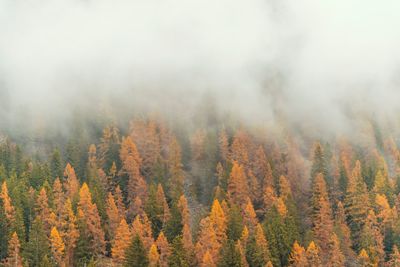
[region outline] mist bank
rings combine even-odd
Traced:
[[[358,135],[372,121],[390,132],[398,133],[400,108],[399,71],[400,20],[396,13],[400,4],[391,0],[380,3],[375,1],[341,0],[331,3],[309,0],[292,1],[254,0],[214,1],[204,0],[96,1],[59,0],[23,1],[0,0],[0,121],[3,129],[18,131],[22,136],[27,129],[56,129],[60,132],[68,132],[70,121],[77,116],[110,120],[127,120],[135,114],[162,114],[172,120],[189,122],[194,125],[207,116],[215,116],[222,123],[228,117],[244,124],[266,127],[282,127],[315,136]]]

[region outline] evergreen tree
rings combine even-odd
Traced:
[[[168,263],[170,267],[188,267],[193,265],[192,257],[189,255],[192,251],[187,250],[185,247],[181,236],[176,236],[172,243],[172,247],[171,254],[168,260]]]
[[[30,266],[40,266],[41,262],[45,256],[50,257],[50,246],[49,241],[47,236],[42,222],[38,216],[33,222],[31,229],[29,233],[29,239],[25,246],[24,251],[24,257],[28,262]]]
[[[219,261],[217,266],[220,267],[243,267],[242,262],[240,251],[238,249],[233,240],[228,240],[224,245],[221,250],[221,257]]]
[[[135,235],[132,239],[130,244],[127,248],[125,252],[125,255],[124,266],[129,267],[135,266],[136,267],[146,267],[149,265],[148,254],[145,249],[139,235]]]

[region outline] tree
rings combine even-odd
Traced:
[[[64,256],[65,246],[59,233],[56,227],[53,227],[50,234],[50,238],[51,250],[53,256],[58,265],[58,266],[62,266],[64,262]]]
[[[6,181],[4,181],[2,185],[2,191],[1,189],[0,197],[2,201],[5,215],[9,225],[13,224],[15,220],[16,212],[14,207],[12,204],[12,202],[8,192],[8,189]]]
[[[239,206],[241,206],[247,203],[248,193],[247,179],[244,171],[242,165],[235,161],[234,160],[228,183],[228,198],[230,202],[235,204]]]
[[[74,254],[74,250],[77,244],[77,241],[80,235],[77,224],[77,220],[72,208],[72,204],[70,199],[68,198],[65,202],[63,211],[61,215],[60,233],[65,245],[65,260],[66,266],[72,266]]]
[[[56,148],[53,152],[52,156],[51,157],[50,167],[51,171],[51,175],[53,179],[57,177],[62,177],[63,173],[61,156],[60,151]]]
[[[368,254],[365,249],[362,249],[359,254],[358,257],[358,262],[360,267],[371,267],[375,266],[371,261]]]
[[[200,265],[202,267],[216,267],[215,263],[214,262],[210,252],[207,250],[203,257],[203,258]]]
[[[317,175],[321,173],[322,174],[324,179],[328,179],[328,169],[324,151],[322,145],[318,142],[314,145],[313,160],[313,161],[311,169],[311,181],[313,184],[313,181]],[[327,181],[329,180],[325,180],[330,186],[333,185]]]
[[[54,182],[53,185],[52,191],[53,195],[53,202],[55,214],[57,215],[58,223],[58,224],[62,223],[60,222],[61,218],[61,214],[63,213],[64,204],[65,200],[65,195],[63,191],[61,182],[59,178],[57,177]]]
[[[160,265],[160,256],[157,250],[157,246],[154,244],[153,244],[150,249],[149,254],[149,267],[159,267]]]
[[[169,195],[171,199],[176,200],[183,194],[183,189],[185,176],[182,168],[181,149],[177,139],[174,137],[170,137],[168,145],[168,153],[166,163],[167,161],[168,177],[168,189]]]
[[[368,254],[371,261],[377,264],[381,264],[385,256],[383,238],[379,228],[375,214],[372,209],[370,210],[366,219],[361,233],[360,240],[360,247],[364,249]]]
[[[0,233],[4,233],[0,235],[0,261],[6,257],[7,256],[8,246],[8,237],[9,229],[7,219],[6,217],[2,198],[0,198]]]
[[[355,247],[359,249],[359,242],[361,231],[368,213],[369,202],[366,185],[361,175],[361,165],[358,160],[355,167],[352,172],[351,176],[349,180],[345,197],[345,208],[347,216],[347,221],[351,231]]]
[[[146,250],[149,250],[152,244],[154,243],[153,236],[151,228],[151,225],[146,215],[144,214],[141,216],[136,216],[136,217],[132,224],[132,236],[138,235],[142,241]]]
[[[265,237],[264,232],[260,224],[256,224],[258,225],[255,228],[255,232],[248,242],[246,246],[246,254],[247,262],[248,262],[250,266],[259,267],[264,267],[270,260],[270,254],[269,250],[268,243]]]
[[[128,179],[127,188],[127,194],[130,205],[129,209],[132,209],[133,200],[137,197],[144,203],[146,199],[147,193],[147,185],[145,181],[140,172],[142,160],[137,149],[135,144],[132,139],[128,136],[122,140],[120,152],[120,158],[122,163],[122,167],[120,171],[120,175],[126,175]]]
[[[305,250],[302,246],[299,245],[297,241],[295,241],[295,243],[293,245],[292,251],[290,254],[289,261],[290,265],[288,266],[299,267],[309,267],[308,262]]]
[[[115,236],[111,252],[112,252],[112,256],[115,261],[121,263],[125,260],[125,251],[128,247],[130,243],[131,239],[131,235],[129,227],[125,220],[126,219],[121,219],[120,223],[118,227],[115,232]]]
[[[218,200],[216,199],[215,199],[212,206],[209,217],[217,237],[217,241],[221,244],[225,241],[227,237],[226,235],[227,221],[223,210]]]
[[[334,232],[332,235],[331,233],[331,238],[328,245],[328,250],[326,262],[326,266],[329,267],[340,267],[345,265],[345,258],[342,252],[341,252],[339,240],[336,234]]]
[[[129,267],[135,266],[136,267],[146,267],[149,265],[148,254],[143,245],[143,243],[140,238],[139,235],[135,235],[132,239],[130,244],[126,250],[125,253],[125,257],[124,266]]]
[[[45,256],[50,256],[50,246],[49,241],[43,226],[43,223],[39,217],[36,217],[32,224],[29,234],[29,240],[26,244],[24,250],[24,257],[28,262],[30,266],[39,266]]]
[[[158,237],[156,241],[156,244],[158,249],[160,253],[160,266],[163,267],[167,267],[168,265],[168,258],[170,257],[171,253],[171,249],[167,239],[165,237],[163,233],[164,232],[161,232]]]
[[[102,230],[100,217],[98,212],[96,204],[93,205],[90,191],[86,183],[84,183],[81,188],[79,192],[78,214],[78,218],[82,224],[84,231],[81,231],[81,235],[86,238],[90,240],[90,244],[92,252],[96,255],[103,254],[105,251],[105,242],[103,228]]]
[[[117,206],[115,202],[114,197],[110,191],[108,194],[106,208],[106,212],[107,214],[109,235],[112,240],[115,235],[115,232],[119,225],[123,217],[121,217]]]
[[[400,266],[400,254],[396,245],[394,245],[390,257],[389,261],[387,262],[387,266],[390,267],[396,267]]]
[[[67,163],[66,167],[64,171],[64,189],[65,187],[67,197],[68,197],[72,200],[74,200],[79,190],[79,182],[76,176],[74,168],[69,164],[71,163]]]
[[[318,248],[313,241],[311,241],[306,251],[307,260],[309,265],[309,267],[322,267],[322,266],[319,254],[319,250]]]
[[[35,210],[38,217],[43,223],[44,228],[47,233],[49,233],[51,228],[50,219],[50,210],[48,204],[48,199],[46,191],[43,187],[40,191],[36,201],[36,206]]]
[[[18,236],[16,232],[15,231],[12,235],[10,240],[8,244],[8,253],[7,257],[4,262],[4,266],[7,267],[23,267],[22,260],[20,253],[20,242]]]
[[[242,215],[240,210],[237,206],[233,204],[231,206],[229,210],[227,228],[227,235],[228,239],[235,241],[237,241],[240,237],[242,233],[243,229],[243,222]]]
[[[221,250],[221,257],[218,263],[218,267],[243,267],[242,262],[241,256],[240,252],[236,246],[234,241],[232,240],[228,240],[224,245]]]
[[[199,233],[198,240],[195,247],[196,255],[198,262],[202,263],[204,259],[205,254],[208,252],[212,257],[214,262],[218,262],[219,251],[221,247],[221,243],[219,243],[212,223],[209,217],[205,217],[207,218],[202,219],[200,223],[200,228]]]
[[[323,258],[325,258],[325,255],[328,251],[328,246],[331,234],[333,230],[332,214],[324,179],[322,173],[319,173],[315,178],[312,193],[312,199],[311,201],[313,229],[314,235],[316,242],[321,249],[321,253],[323,254]]]
[[[171,254],[168,260],[168,263],[170,267],[187,267],[191,266],[190,263],[193,263],[193,259],[189,253],[193,253],[193,250],[188,250],[185,246],[182,240],[182,237],[178,236],[173,240],[172,245],[172,249]]]
[[[190,216],[189,212],[188,203],[186,197],[183,195],[181,195],[178,202],[177,206],[180,212],[182,219],[182,225],[186,224],[189,225],[190,225]]]
[[[99,165],[105,170],[109,170],[115,162],[118,162],[118,156],[120,145],[120,137],[118,128],[113,125],[109,125],[103,129],[103,135],[100,142],[99,147]]]
[[[243,217],[245,225],[247,226],[251,233],[253,231],[258,223],[258,222],[254,208],[252,203],[250,199],[248,197],[247,202],[247,203],[244,208],[243,213]]]

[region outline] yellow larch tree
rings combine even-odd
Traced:
[[[125,259],[125,250],[129,247],[131,239],[131,233],[128,225],[125,219],[121,219],[120,223],[115,232],[114,242],[113,243],[111,251],[112,253],[112,257],[116,263],[122,263]]]
[[[63,241],[56,227],[53,227],[51,230],[50,236],[49,240],[50,239],[51,250],[53,257],[59,266],[63,266],[65,265],[64,254],[65,250],[65,246]]]

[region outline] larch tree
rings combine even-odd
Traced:
[[[289,257],[289,266],[296,267],[307,267],[309,266],[305,249],[301,245],[300,246],[296,240],[295,243],[294,242],[293,247]]]
[[[8,192],[8,189],[6,181],[5,180],[2,184],[1,192],[0,194],[0,198],[2,199],[4,211],[6,217],[9,225],[11,225],[15,222],[16,218],[16,212],[11,199]]]
[[[166,238],[163,232],[160,232],[160,233],[156,241],[156,243],[160,256],[160,266],[163,267],[168,267],[168,258],[170,257],[171,253],[171,249],[167,239]]]
[[[21,258],[20,251],[21,245],[17,234],[15,231],[12,235],[8,245],[8,252],[7,257],[4,262],[4,266],[7,267],[23,267],[22,256]]]
[[[178,202],[177,206],[180,212],[182,219],[182,225],[186,225],[184,224],[190,225],[190,216],[187,199],[186,198],[184,195],[181,195]]]
[[[325,259],[327,267],[338,267],[345,266],[345,258],[340,248],[340,242],[336,234],[332,233],[329,242],[328,247],[327,258]]]
[[[244,167],[247,172],[249,165],[250,154],[249,156],[249,154],[250,142],[248,134],[243,130],[241,129],[235,133],[232,143],[230,147],[230,161],[233,162],[235,161],[240,165]]]
[[[145,213],[142,217],[138,215],[133,222],[131,228],[132,236],[134,236],[138,235],[143,243],[146,250],[149,250],[151,246],[154,242],[153,237],[151,226],[151,224],[148,219]]]
[[[114,239],[116,229],[117,229],[120,223],[123,218],[121,217],[117,206],[115,202],[114,197],[110,191],[108,194],[106,208],[107,217],[108,223],[108,227],[109,235],[111,239]]]
[[[36,214],[40,219],[43,223],[46,233],[50,233],[51,226],[50,221],[50,211],[48,203],[48,199],[47,195],[46,190],[42,187],[36,200],[36,205],[35,210]]]
[[[216,199],[215,199],[212,205],[212,207],[209,215],[210,221],[213,227],[217,237],[217,241],[221,244],[225,241],[227,237],[226,234],[227,224],[227,220],[223,210],[218,200]]]
[[[247,199],[249,195],[249,191],[247,183],[247,178],[243,169],[243,168],[238,162],[234,161],[233,164],[228,183],[228,187],[227,191],[230,202],[235,204],[239,206],[245,205],[247,203]]]
[[[65,245],[65,258],[66,266],[72,266],[73,262],[74,254],[74,250],[77,244],[77,241],[80,235],[77,223],[77,219],[74,213],[71,201],[68,197],[65,202],[63,211],[61,215],[60,233],[62,238]]]
[[[71,200],[75,200],[79,190],[79,182],[75,173],[75,172],[74,168],[69,164],[71,163],[67,163],[66,167],[64,171],[64,187],[66,191],[66,196],[70,198]]]
[[[219,135],[218,141],[219,155],[222,162],[226,163],[227,160],[229,156],[229,142],[227,134],[224,128],[220,130]]]
[[[319,249],[313,241],[312,240],[307,248],[306,253],[308,264],[309,267],[322,267],[322,263],[321,262]]]
[[[331,234],[333,230],[333,225],[332,214],[327,192],[326,187],[325,181],[322,173],[318,173],[315,178],[313,186],[311,204],[312,211],[312,215],[313,231],[315,240],[318,245],[321,249],[322,256],[325,258],[325,256],[328,251],[328,246]]]
[[[121,144],[120,154],[120,158],[122,163],[122,167],[119,174],[126,175],[128,180],[127,185],[127,194],[129,202],[132,204],[134,199],[138,196],[143,203],[146,199],[147,193],[147,185],[145,181],[140,172],[142,160],[137,149],[135,144],[129,135],[128,137],[124,138]]]
[[[211,255],[213,259],[213,262],[218,262],[219,251],[221,247],[221,245],[218,241],[213,225],[209,217],[205,217],[207,218],[202,219],[200,223],[200,227],[199,234],[197,242],[195,246],[196,256],[198,262],[202,262],[205,254],[208,250]]]
[[[148,257],[149,259],[149,267],[160,267],[160,256],[158,252],[157,247],[155,244],[153,244],[150,249]]]
[[[253,232],[258,222],[254,208],[250,198],[247,199],[247,203],[244,207],[243,212],[243,219],[244,223],[248,228],[250,232]]]
[[[169,140],[168,147],[167,165],[168,173],[168,190],[170,198],[176,200],[184,193],[183,189],[185,176],[182,166],[182,155],[181,148],[176,137],[172,136]]]
[[[64,205],[65,199],[65,195],[62,188],[62,184],[59,178],[57,177],[54,182],[53,185],[52,191],[53,195],[53,202],[55,214],[57,215],[58,221],[58,225],[60,224],[61,216],[61,215],[63,212]]]
[[[391,254],[388,262],[387,263],[387,267],[396,267],[400,266],[400,254],[398,249],[396,245],[394,245],[392,249],[392,253]]]
[[[158,206],[160,206],[162,210],[162,217],[160,218],[163,224],[167,224],[166,223],[170,218],[171,215],[169,207],[165,196],[163,188],[161,184],[159,184],[158,183],[157,188],[156,198]]]
[[[358,266],[363,267],[372,267],[376,266],[371,260],[368,254],[365,249],[362,249],[359,254],[357,260],[358,258]]]
[[[51,228],[50,238],[51,252],[56,263],[57,261],[58,266],[64,266],[65,261],[64,258],[65,246],[63,241],[56,227]]]
[[[200,267],[216,267],[216,264],[215,264],[212,256],[210,252],[210,251],[207,250],[204,255],[201,261]]]
[[[360,244],[359,242],[361,248],[365,249],[369,256],[370,260],[377,264],[382,264],[385,256],[384,248],[383,237],[380,231],[379,227],[374,211],[370,210],[365,221],[360,237]]]
[[[112,253],[112,258],[118,263],[123,263],[125,259],[125,252],[128,247],[129,247],[131,239],[131,233],[129,227],[129,226],[125,220],[126,219],[121,219],[120,223],[115,232],[114,240],[111,251]]]
[[[361,175],[361,166],[360,161],[357,161],[355,166],[349,179],[346,193],[345,198],[345,209],[347,217],[347,222],[350,228],[352,235],[352,239],[356,248],[359,248],[359,240],[362,229],[366,218],[368,213],[369,205],[369,200],[367,192],[367,188],[365,183]]]
[[[83,238],[87,238],[90,240],[92,252],[96,255],[103,254],[105,251],[105,237],[104,232],[101,226],[101,222],[97,207],[92,201],[91,194],[88,187],[86,183],[84,183],[81,188],[79,192],[78,214],[78,218],[83,225],[85,232],[83,234],[81,230],[81,235],[84,234]]]

